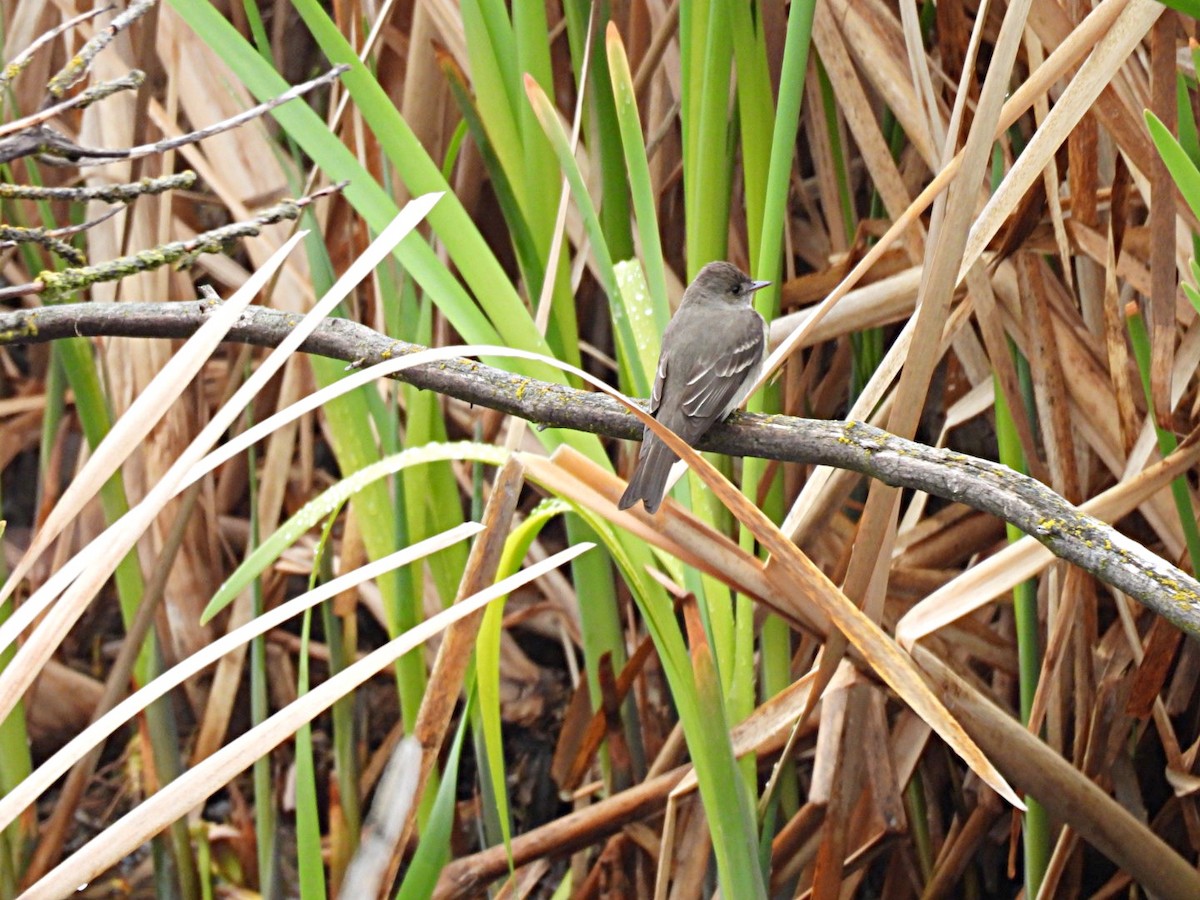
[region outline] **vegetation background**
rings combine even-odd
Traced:
[[[0,309],[0,473],[5,623],[0,624],[0,896],[65,896],[85,881],[92,896],[678,896],[1200,896],[1195,766],[1200,724],[1194,583],[1185,574],[1136,600],[1109,583],[1150,556],[1196,572],[1197,271],[1193,261],[1200,190],[1194,9],[1146,0],[910,0],[533,2],[496,0],[136,2],[111,13],[66,0],[3,3],[5,112]],[[529,428],[517,417],[353,369],[408,365],[413,347],[481,346],[474,355],[521,378],[510,402],[578,403],[596,379],[635,397],[648,396],[661,334],[687,280],[711,259],[728,259],[777,286],[758,295],[782,370],[750,403],[752,412],[847,420],[817,452],[696,464],[659,520],[614,510],[635,446],[597,435],[636,432],[599,415],[587,430]],[[980,504],[979,491],[1029,484],[969,459],[998,460],[1117,527],[1070,566]],[[285,345],[242,305],[253,300],[298,322],[318,301],[385,338],[304,355]],[[952,479],[930,495],[817,464],[843,443],[903,468],[928,459]],[[179,143],[337,65],[347,69],[263,117]],[[17,189],[107,187],[189,171],[197,178],[126,197]],[[1046,543],[1077,524],[1048,491],[1030,527]],[[127,325],[80,325],[108,302],[145,307],[141,338]],[[169,307],[199,297],[205,284],[227,299],[171,331]],[[54,307],[77,336],[47,342],[27,313]],[[885,443],[865,422],[950,453]],[[81,149],[149,148],[108,160]],[[85,105],[79,92],[105,83],[115,91]]]

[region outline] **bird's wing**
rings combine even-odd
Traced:
[[[721,327],[726,333],[721,340],[726,346],[717,350],[712,357],[699,363],[688,373],[681,397],[681,408],[698,432],[694,440],[704,433],[711,425],[730,412],[739,394],[762,361],[765,341],[762,319],[753,309],[747,309],[745,315],[727,318]]]
[[[667,373],[668,357],[668,352],[661,352],[656,372],[656,376],[652,388],[652,392],[648,411],[651,415],[655,415],[658,410],[662,399],[663,391]]]

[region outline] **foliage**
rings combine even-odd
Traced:
[[[4,24],[30,48],[7,67],[0,239],[15,243],[0,302],[37,307],[77,294],[131,302],[196,296],[203,282],[228,298],[188,343],[62,340],[46,356],[0,347],[0,481],[3,596],[29,598],[0,623],[0,896],[45,875],[66,852],[76,805],[115,809],[104,831],[37,885],[46,896],[100,876],[161,830],[147,868],[159,893],[209,897],[221,883],[306,896],[475,894],[507,876],[557,892],[700,895],[715,879],[723,896],[975,893],[1008,882],[1007,848],[988,839],[1030,792],[1020,872],[1028,896],[1120,890],[1130,877],[1165,895],[1196,878],[1172,847],[1188,845],[1195,643],[1047,554],[982,514],[820,468],[688,458],[692,471],[659,519],[614,510],[629,454],[581,431],[538,430],[294,350],[315,319],[336,314],[421,346],[482,345],[481,358],[523,376],[647,396],[664,327],[687,279],[712,258],[728,258],[777,286],[759,297],[782,376],[751,400],[756,411],[850,418],[1023,469],[1069,500],[1118,503],[1131,537],[1194,570],[1199,549],[1192,481],[1160,474],[1191,451],[1200,287],[1194,260],[1177,305],[1177,224],[1200,218],[1200,137],[1193,115],[1196,73],[1176,61],[1195,24],[1148,0],[1097,5],[1075,23],[1055,0],[1012,2],[978,22],[963,5],[875,2],[611,4],[474,1],[385,5],[378,21],[356,6],[296,0],[294,19],[263,18],[267,5],[141,0],[113,20],[92,12],[64,22],[37,0],[17,0]],[[269,355],[220,344],[225,330],[261,291],[261,302],[295,313],[297,340]],[[111,639],[125,649],[84,678],[90,702],[65,736],[38,720],[42,694],[71,695],[53,653],[87,669]],[[219,823],[184,819],[220,789],[230,798]],[[572,805],[594,830],[586,849],[563,837]],[[75,774],[43,803],[44,829],[23,809],[72,766]],[[93,777],[105,739],[125,786]],[[1083,835],[1113,862],[1084,867]],[[1035,744],[1015,762],[1012,726]],[[1169,172],[1187,205],[1162,195]],[[111,220],[84,204],[123,204]],[[444,348],[392,368],[460,353]],[[155,701],[184,683],[176,706]],[[37,701],[19,703],[38,675]]]

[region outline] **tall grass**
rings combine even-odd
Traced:
[[[1123,800],[1152,811],[1127,844],[1148,869],[1173,873],[1192,801],[1144,762],[1151,742],[1178,784],[1189,779],[1195,650],[1113,597],[1050,579],[969,581],[1003,535],[965,507],[873,488],[865,505],[854,479],[761,460],[716,461],[741,496],[698,458],[661,519],[618,513],[612,505],[630,454],[582,431],[522,430],[412,387],[385,387],[314,355],[257,402],[240,428],[268,418],[269,446],[206,469],[203,524],[180,565],[202,589],[205,628],[172,604],[140,652],[131,702],[83,734],[94,744],[201,663],[164,669],[227,631],[237,635],[212,685],[194,684],[188,705],[149,705],[140,734],[160,792],[34,888],[47,893],[126,854],[173,820],[153,859],[160,892],[209,897],[220,879],[318,898],[366,885],[408,897],[472,892],[504,878],[537,877],[557,892],[675,893],[948,896],[1014,881],[988,836],[1007,824],[1021,770],[996,769],[978,748],[994,730],[960,727],[941,702],[960,695],[938,668],[923,671],[888,637],[935,606],[951,624],[919,639],[1005,709],[978,713],[997,730],[1014,715],[1032,725],[1072,785],[1119,776]],[[326,106],[337,118],[297,101],[274,110],[274,124],[194,155],[216,198],[236,210],[235,167],[274,174],[261,190],[346,179],[343,196],[307,218],[313,232],[289,261],[266,261],[286,236],[275,231],[206,274],[233,282],[281,266],[263,301],[304,312],[316,299],[400,341],[484,345],[483,360],[527,377],[649,395],[661,338],[683,286],[706,262],[725,257],[774,285],[755,299],[777,345],[793,333],[798,303],[850,292],[792,353],[782,374],[749,401],[752,412],[861,417],[1036,473],[1075,501],[1138,474],[1193,429],[1196,311],[1181,303],[1124,321],[1121,303],[1149,295],[1168,264],[1145,248],[1176,236],[1140,223],[1159,186],[1121,180],[1118,157],[1149,173],[1155,147],[1200,219],[1194,71],[1172,76],[1179,132],[1132,114],[1173,40],[1136,50],[1160,11],[1149,0],[1107,1],[1080,24],[1052,0],[1003,6],[1002,41],[954,4],[652,2],[627,4],[477,0],[412,4],[372,22],[361,8],[300,0],[274,21],[250,3],[224,14],[208,0],[172,0],[159,11],[167,87],[150,117],[157,129],[223,100],[273,97],[317,60],[351,66]],[[104,358],[79,339],[57,343],[44,370],[37,470],[43,497],[54,500],[65,433],[77,426],[93,454],[120,421],[131,386],[162,365],[148,350]],[[1,895],[12,896],[28,873],[36,823],[20,809],[85,751],[76,744],[36,770],[24,745],[29,710],[16,702],[54,648],[40,625],[0,679]],[[1122,889],[1129,869],[1088,872],[1078,834],[1094,838],[1111,808],[1061,810],[1054,796],[1031,797],[1019,863],[1029,895]],[[92,491],[106,525],[150,516],[156,461],[188,446],[165,426],[130,440]],[[1183,477],[1140,500],[1137,538],[1194,570],[1199,550],[1192,483]],[[582,815],[633,800],[657,811],[667,795],[641,795],[682,764],[666,817],[593,824],[599,852],[554,840],[569,806]],[[495,599],[482,618],[462,683],[431,683],[431,628]],[[210,416],[242,415],[209,396],[265,370],[253,354],[211,360],[192,342],[202,378],[186,420],[198,433]],[[182,816],[231,780],[240,830],[223,863],[211,831],[193,848]],[[116,600],[127,628],[137,615],[146,565],[133,536],[109,545]],[[147,232],[191,227],[177,206],[129,212],[129,226],[90,233],[94,252]],[[271,631],[291,571],[309,575],[294,643]],[[528,798],[547,782],[551,770],[565,792],[531,848]],[[448,746],[402,743],[448,695],[458,713],[436,725]],[[495,546],[490,593],[463,590],[480,571],[464,537]],[[413,782],[376,781],[396,743],[418,760]],[[501,498],[491,473],[516,459],[527,493]],[[310,380],[321,395],[320,410],[275,420]],[[504,502],[514,525],[497,535],[468,522]],[[1093,161],[1066,141],[1083,116],[1098,133]],[[193,86],[167,51],[220,74]],[[916,293],[883,295],[895,272],[918,274]],[[541,729],[557,744],[555,760],[530,760]],[[543,577],[536,593],[508,593],[563,563],[571,576]],[[53,219],[60,209],[8,206],[6,214]],[[1127,391],[1126,340],[1145,390]],[[14,263],[35,274],[46,263],[30,248]],[[978,614],[979,593],[1015,598]],[[188,281],[164,276],[158,287],[184,297]],[[368,660],[392,676],[367,690]],[[516,725],[528,697],[547,706]],[[362,564],[372,587],[342,581]],[[1040,90],[1005,95],[1049,71]],[[455,815],[478,845],[462,850]],[[190,760],[176,735],[197,735]],[[0,471],[16,457],[0,439]],[[913,224],[884,238],[903,213]],[[310,606],[336,594],[315,621]]]

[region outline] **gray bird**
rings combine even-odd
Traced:
[[[759,375],[765,354],[767,333],[766,322],[752,306],[753,293],[771,283],[767,281],[754,281],[729,262],[714,262],[705,266],[686,289],[680,307],[665,331],[648,413],[694,447],[712,426],[724,419],[745,400]],[[624,510],[643,500],[648,513],[654,514],[661,504],[670,470],[678,456],[649,430],[645,429],[637,467],[617,507]]]

